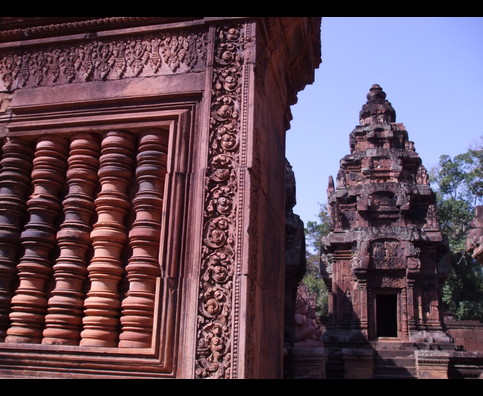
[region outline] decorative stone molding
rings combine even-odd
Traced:
[[[239,170],[242,152],[240,146],[243,99],[242,94],[244,78],[243,72],[244,58],[243,49],[244,27],[240,25],[219,27],[216,32],[215,53],[210,129],[210,137],[207,173],[205,183],[206,195],[204,211],[205,220],[204,225],[201,274],[199,297],[196,374],[198,378],[231,378],[235,375],[233,365],[235,342],[233,335],[234,319],[237,301],[234,296],[237,286],[235,276],[237,261],[237,244],[239,232],[238,211],[239,185],[241,176]]]
[[[174,22],[181,21],[190,17],[0,17],[0,42],[5,42],[10,40],[27,39],[58,35],[64,35],[70,33],[81,33],[102,29],[114,29],[129,26],[140,26],[148,24],[164,22]]]
[[[63,44],[26,50],[18,49],[3,51],[0,57],[0,90],[14,90],[20,88],[66,84],[93,81],[101,81],[140,77],[144,77],[193,71],[199,63],[206,61],[207,44],[206,33],[184,32],[168,32],[139,36],[91,40],[78,43]]]

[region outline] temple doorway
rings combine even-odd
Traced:
[[[378,338],[398,338],[398,295],[395,293],[385,293],[376,295],[376,329]]]

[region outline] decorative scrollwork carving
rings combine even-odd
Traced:
[[[243,46],[241,39],[243,33],[241,26],[229,27],[224,26],[217,28],[210,126],[210,139],[208,165],[205,181],[206,196],[204,213],[205,219],[199,298],[198,320],[196,376],[200,378],[231,378],[232,374],[233,339],[232,335],[234,279],[236,265],[237,207],[238,186],[239,176],[237,172],[240,159],[241,116],[243,75]]]
[[[113,80],[143,76],[149,76],[182,72],[190,72],[194,70],[198,63],[206,60],[206,51],[207,43],[205,33],[178,32],[123,39],[108,39],[77,43],[26,51],[18,50],[5,50],[0,56],[0,79],[7,90],[35,86],[66,84],[77,82]]]

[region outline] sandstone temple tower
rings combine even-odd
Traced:
[[[290,106],[296,103],[298,92],[314,81],[314,72],[321,62],[320,17],[0,17],[0,378],[184,378],[193,379],[280,378],[283,374],[284,335],[285,219],[285,135],[291,119]]]
[[[329,326],[326,335],[327,345],[391,341],[405,343],[446,343],[450,341],[444,332],[440,291],[448,271],[447,247],[438,222],[434,194],[429,185],[427,172],[403,124],[396,123],[396,113],[381,87],[375,84],[370,90],[360,115],[360,123],[350,135],[350,154],[342,159],[336,181],[330,178],[328,190],[329,213],[332,224],[331,233],[323,241],[322,273],[331,293]]]

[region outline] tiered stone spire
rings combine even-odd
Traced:
[[[429,340],[448,341],[442,330],[442,313],[440,299],[440,289],[448,269],[445,259],[447,250],[436,215],[435,196],[429,185],[427,172],[408,135],[404,125],[396,122],[396,113],[380,85],[372,85],[360,115],[360,123],[349,136],[351,153],[341,160],[337,181],[329,179],[328,200],[332,231],[323,241],[324,250],[321,267],[322,273],[332,294],[330,306],[331,320],[327,339],[368,341],[388,337],[404,341],[421,342]]]

